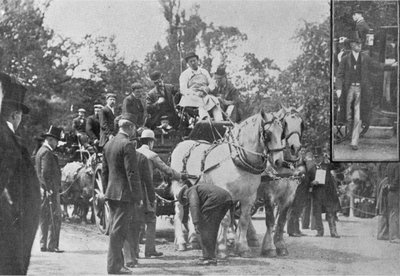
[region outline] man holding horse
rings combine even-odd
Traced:
[[[18,81],[14,78],[4,73],[0,73],[0,169],[0,263],[0,275],[20,274],[26,274],[28,269],[31,255],[31,251],[39,221],[40,207],[40,188],[36,173],[31,161],[27,148],[23,145],[21,137],[18,136],[16,132],[20,124],[23,115],[28,113],[29,109],[24,103],[25,94],[27,89]]]
[[[179,81],[180,87],[180,92],[182,95],[179,105],[183,107],[197,107],[200,120],[210,117],[209,113],[212,114],[215,121],[222,121],[223,117],[220,108],[218,99],[209,93],[215,89],[215,83],[212,79],[208,71],[200,67],[199,66],[199,56],[192,51],[185,56],[185,60],[189,67],[180,75]]]
[[[178,201],[183,205],[188,205],[196,232],[200,234],[200,239],[202,250],[202,258],[200,258],[198,265],[217,265],[216,252],[216,246],[219,227],[221,222],[228,210],[230,210],[233,204],[232,198],[229,192],[213,184],[203,183],[205,184],[196,185],[189,188],[185,184],[182,188],[177,197]]]

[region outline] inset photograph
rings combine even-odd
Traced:
[[[398,68],[399,41],[398,1],[332,1],[333,26],[332,33],[332,124],[332,161],[360,162],[369,161],[399,161],[398,121],[399,90],[398,81],[399,77]]]

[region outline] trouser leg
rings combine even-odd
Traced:
[[[219,105],[215,106],[212,110],[211,109],[213,117],[215,121],[223,121],[223,115],[221,111],[221,109]]]
[[[207,119],[209,116],[209,115],[207,111],[207,110],[204,109],[204,107],[200,106],[199,105],[198,110],[200,120],[206,117]]]
[[[398,191],[389,191],[388,196],[389,219],[389,240],[400,239],[399,226],[399,196]]]
[[[48,249],[47,248],[48,231],[50,220],[49,216],[50,216],[49,206],[47,198],[42,201],[41,207],[40,218],[39,222],[40,232],[40,247]]]
[[[309,229],[310,225],[311,202],[311,198],[309,196],[306,201],[305,207],[303,208],[302,213],[302,228],[305,229]]]
[[[156,213],[154,212],[148,212],[150,213],[146,213],[146,233],[145,254],[148,253],[146,254],[152,253],[156,251],[155,245],[156,227]]]
[[[336,224],[335,213],[331,212],[327,213],[329,212],[326,213],[329,227],[330,231],[331,237],[338,238],[340,237],[337,232]]]
[[[356,87],[355,86],[353,95],[354,103],[354,120],[353,125],[352,138],[351,145],[353,145],[357,146],[358,144],[359,136],[361,128],[362,123],[360,119],[360,111],[361,89],[360,87]]]
[[[57,248],[59,248],[59,244],[61,225],[61,211],[60,198],[59,194],[56,195],[51,197],[50,199],[52,202],[51,206],[49,208],[53,215],[51,216],[50,214],[50,222],[49,241],[48,246],[49,250],[53,250]]]
[[[380,240],[388,240],[389,238],[389,217],[388,210],[386,210],[382,215],[378,216],[378,221],[377,228],[378,226],[377,235],[377,239]]]
[[[110,215],[112,223],[110,226],[109,245],[107,259],[107,269],[108,273],[115,273],[120,271],[124,264],[124,261],[122,252],[123,244],[126,239],[129,226],[129,204],[124,202],[114,201],[110,200],[109,203],[110,211]]]
[[[313,200],[313,216],[315,220],[315,227],[318,233],[323,235],[324,231],[324,229],[322,219],[322,207],[321,202],[318,201],[320,200]]]

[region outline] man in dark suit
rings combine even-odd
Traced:
[[[354,150],[358,150],[358,143],[362,122],[369,124],[370,117],[372,93],[371,75],[370,72],[375,69],[376,70],[383,69],[383,65],[374,61],[365,53],[361,52],[361,41],[357,35],[350,39],[351,53],[343,57],[339,65],[339,68],[336,77],[336,82],[335,86],[337,95],[340,101],[341,110],[345,110],[345,119],[348,125],[352,130],[351,148]],[[396,62],[391,65],[396,67]],[[342,98],[341,94],[343,90],[344,94]]]
[[[122,114],[130,113],[131,114],[135,115],[137,118],[137,126],[139,127],[143,126],[144,122],[144,109],[143,105],[141,101],[141,93],[143,92],[143,88],[141,84],[139,83],[133,83],[131,87],[131,93],[126,96],[123,101],[122,108]]]
[[[240,118],[239,105],[239,93],[230,81],[228,81],[225,69],[224,67],[219,67],[213,76],[216,83],[216,88],[212,93],[217,96],[220,103],[221,108],[233,122],[238,122],[242,119]]]
[[[95,144],[96,146],[99,142],[100,134],[100,127],[99,114],[101,110],[103,107],[97,100],[94,105],[94,114],[88,117],[86,121],[86,132],[89,137],[91,144]]]
[[[399,201],[400,203],[400,163],[389,163],[387,167],[388,187],[387,201],[388,205],[388,234],[390,242],[395,243],[400,243],[400,232],[399,215],[400,211],[399,210],[400,206]]]
[[[130,141],[130,138],[134,136],[136,129],[135,123],[137,119],[133,114],[123,114],[119,122],[119,131],[117,135],[105,145],[103,157],[102,176],[103,183],[106,187],[105,198],[108,202],[110,209],[110,216],[109,237],[110,235],[107,263],[107,269],[109,274],[126,274],[131,272],[124,265],[124,260],[122,252],[123,243],[127,239],[133,245],[132,239],[133,235],[128,235],[129,227],[129,223],[132,217],[134,208],[143,205],[141,186],[136,154],[135,143]]]
[[[57,157],[53,152],[57,146],[58,142],[61,138],[62,129],[57,127],[51,126],[48,132],[44,134],[45,140],[43,144],[37,153],[35,161],[36,165],[36,170],[40,183],[43,197],[42,200],[40,222],[41,235],[40,240],[40,246],[42,252],[46,251],[60,253],[64,252],[59,249],[59,242],[61,226],[61,214],[60,195],[59,191],[61,186],[61,172]]]
[[[99,147],[104,147],[107,141],[113,138],[115,134],[114,123],[115,116],[115,112],[116,94],[112,93],[108,93],[106,96],[106,106],[102,108],[100,112],[99,111],[100,133],[100,138]]]
[[[179,125],[179,117],[177,116],[174,104],[174,96],[179,92],[173,85],[169,84],[165,84],[163,80],[163,76],[159,71],[155,71],[150,74],[150,78],[153,82],[155,86],[147,95],[146,100],[146,107],[149,117],[148,117],[146,126],[153,129],[160,124],[161,118],[163,116],[168,116],[168,117],[173,128],[177,129]]]
[[[22,114],[26,114],[30,111],[27,106],[23,104],[26,89],[23,85],[13,78],[3,73],[0,73],[0,186],[0,275],[21,274],[26,274],[28,269],[31,255],[31,249],[33,244],[39,221],[40,207],[40,191],[37,176],[26,147],[22,145],[22,139],[14,133],[21,122]]]
[[[75,134],[77,137],[77,138],[81,145],[85,145],[85,148],[88,144],[88,136],[86,132],[86,117],[85,119],[86,114],[86,110],[82,108],[81,107],[78,111],[78,117],[74,118],[73,121],[73,129],[75,130]]]
[[[199,261],[199,265],[217,265],[216,254],[216,248],[219,226],[226,213],[231,208],[233,203],[231,195],[225,190],[215,185],[209,184],[202,184],[190,187],[189,189],[185,184],[179,193],[177,198],[182,205],[185,205],[189,204],[189,208],[195,228],[196,232],[200,234],[203,257]]]

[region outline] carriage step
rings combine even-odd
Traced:
[[[366,138],[377,138],[388,139],[392,138],[395,134],[395,131],[393,126],[370,126],[368,130],[364,135],[363,137]]]

